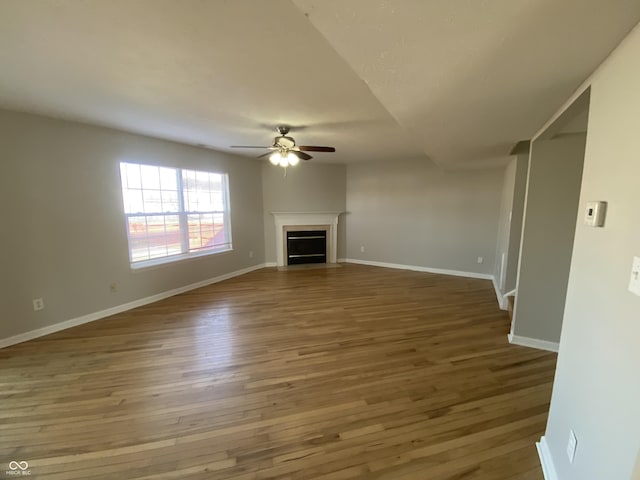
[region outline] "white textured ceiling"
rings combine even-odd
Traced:
[[[279,123],[293,124],[292,135],[302,144],[335,145],[336,154],[314,154],[317,162],[344,162],[428,158],[445,167],[492,165],[504,158],[513,144],[532,135],[640,19],[639,0],[181,0],[0,0],[0,103],[2,107],[73,119],[224,150],[233,144],[269,144]],[[257,151],[235,151],[252,156]]]

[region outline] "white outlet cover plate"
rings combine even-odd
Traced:
[[[595,227],[604,227],[604,219],[606,208],[606,202],[600,201],[595,201],[593,202],[588,202],[586,208],[584,221],[585,225]]]
[[[634,257],[632,267],[631,276],[629,284],[629,291],[639,296],[640,296],[640,257]]]
[[[567,454],[570,463],[573,463],[575,456],[577,444],[577,439],[574,431],[570,429],[570,434],[568,443],[567,448]]]

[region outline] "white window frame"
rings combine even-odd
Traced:
[[[170,167],[122,161],[119,165],[122,173],[122,164],[175,170],[179,209],[173,212],[127,212],[127,207],[124,200],[124,193],[125,187],[121,173],[121,192],[123,200],[123,209],[128,248],[129,262],[132,269],[137,269],[181,261],[188,259],[228,252],[232,251],[232,233],[230,215],[229,184],[229,177],[227,173],[215,172],[174,167]],[[130,234],[129,221],[130,217],[163,217],[166,216],[177,216],[179,220],[179,228],[181,248],[181,252],[144,260],[133,260],[132,239]],[[223,203],[223,210],[196,211],[185,209],[183,171],[195,172],[219,175],[221,176]],[[189,215],[201,215],[199,214],[222,215],[225,232],[225,243],[222,245],[189,250],[189,234],[188,219]]]

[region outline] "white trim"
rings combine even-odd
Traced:
[[[545,436],[542,436],[539,442],[536,443],[536,449],[537,449],[544,477],[545,480],[559,480],[559,476],[557,474],[546,438]]]
[[[198,282],[150,296],[112,307],[51,325],[3,339],[0,339],[0,349],[73,327],[87,323],[145,305],[192,290],[264,268],[266,264],[259,264]]]
[[[178,254],[130,263],[130,267],[132,271],[141,271],[172,263],[176,263],[188,260],[197,259],[201,257],[226,253],[233,252],[233,249],[229,243],[227,246],[216,248],[210,248],[199,251],[189,252],[185,252]]]
[[[492,282],[495,292],[498,304],[500,309],[503,310],[507,310],[508,308],[508,303],[506,297],[501,292],[496,280],[495,276],[492,277]]]
[[[275,262],[267,262],[263,265],[268,268],[272,267],[276,267],[277,265],[277,263]]]
[[[337,263],[346,263],[347,261],[347,259],[345,258],[338,258],[337,261]]]
[[[503,252],[501,256],[500,278],[500,281],[499,286],[501,292],[504,287],[505,289],[506,277],[506,253]]]
[[[559,343],[520,336],[509,333],[508,336],[509,343],[522,346],[544,350],[558,353],[559,349]]]
[[[400,264],[354,259],[346,258],[343,262],[358,264],[381,267],[407,270],[440,274],[480,279],[493,280],[493,275],[473,272],[469,272],[435,268]]]
[[[514,296],[516,295],[517,289],[514,289],[510,291],[505,293],[503,296],[505,297]]]

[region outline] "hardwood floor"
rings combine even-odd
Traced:
[[[490,281],[347,264],[340,268],[288,270],[264,269],[105,319],[0,350],[0,478],[11,461],[27,461],[33,478],[52,480],[145,479],[306,479],[323,480],[370,479],[495,479],[542,480],[542,476],[534,444],[544,431],[557,355],[507,344],[508,316],[498,308]]]

